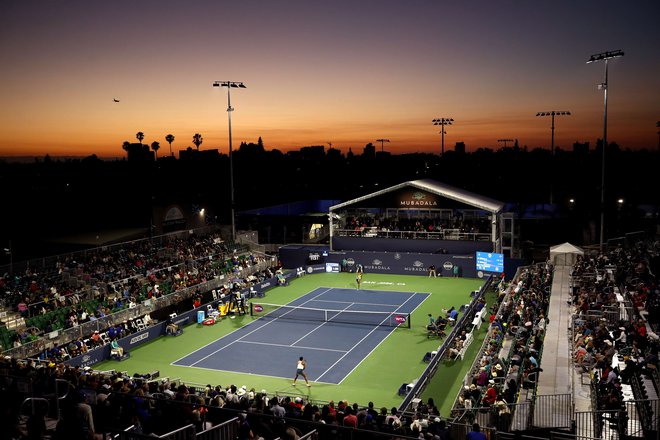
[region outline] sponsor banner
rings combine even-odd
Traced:
[[[459,267],[461,276],[476,278],[474,255],[460,258],[450,255],[400,252],[356,252],[346,251],[343,255],[331,255],[327,258],[340,263],[342,258],[351,259],[354,265],[361,264],[365,273],[384,273],[418,275],[428,275],[429,265],[435,265],[437,274],[444,276],[452,276],[455,266]]]
[[[314,265],[306,267],[306,271],[308,274],[315,273],[325,272],[326,270],[326,265],[324,264],[317,264],[319,265]]]
[[[405,191],[399,192],[396,197],[395,204],[397,208],[437,208],[438,204],[439,196],[435,194],[420,190]]]
[[[110,353],[110,347],[108,343],[107,345],[91,350],[86,353],[66,361],[64,363],[70,366],[74,367],[78,366],[82,368],[87,367],[91,367],[95,364],[101,362],[105,360],[109,357]]]

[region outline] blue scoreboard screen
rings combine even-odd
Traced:
[[[504,261],[503,254],[497,253],[476,252],[476,270],[480,271],[502,273],[504,269]]]

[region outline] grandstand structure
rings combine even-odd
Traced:
[[[513,214],[503,212],[504,206],[502,202],[430,179],[421,179],[402,183],[329,207],[329,218],[330,250],[352,249],[404,251],[455,252],[457,240],[467,249],[504,253],[509,256],[517,255],[517,240],[514,234],[515,227]],[[423,239],[427,243],[410,243],[410,238]]]

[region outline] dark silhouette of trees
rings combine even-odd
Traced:
[[[203,138],[201,134],[197,133],[193,136],[193,143],[197,148],[198,152],[200,146],[203,142]]]
[[[145,137],[143,132],[138,132],[136,135],[136,137],[141,145],[144,138]]]
[[[172,156],[172,143],[175,139],[175,136],[171,134],[168,134],[165,138],[165,139],[169,144],[170,152],[170,156]]]
[[[157,161],[157,153],[160,148],[160,146],[159,142],[155,141],[151,143],[151,148],[154,152],[155,154],[155,158]]]

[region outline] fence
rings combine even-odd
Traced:
[[[484,284],[470,305],[466,310],[447,337],[435,356],[431,360],[428,366],[424,371],[412,389],[405,397],[399,408],[403,411],[408,409],[414,398],[418,398],[424,390],[430,380],[434,375],[440,365],[440,361],[448,349],[449,345],[453,342],[455,337],[463,330],[466,323],[471,323],[474,316],[474,309],[478,299],[482,297],[487,289],[493,284],[493,276],[491,275]]]
[[[413,239],[434,240],[454,240],[477,241],[491,241],[491,233],[469,233],[463,232],[459,229],[447,229],[437,232],[411,231],[383,231],[373,227],[368,227],[360,230],[350,229],[333,229],[334,236],[355,237],[368,237]]]

